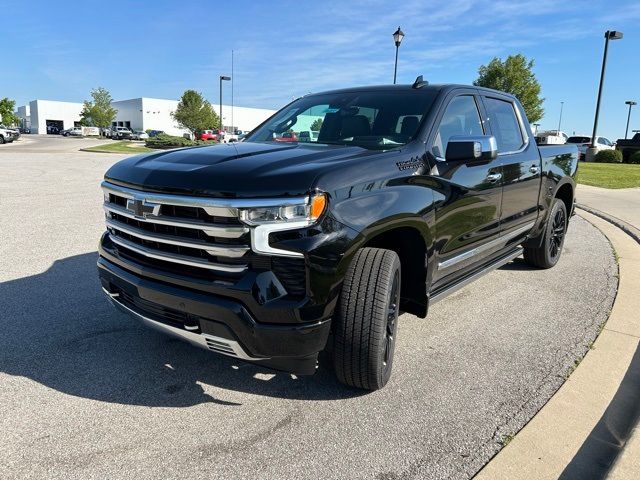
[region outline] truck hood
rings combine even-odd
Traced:
[[[105,180],[150,191],[183,194],[235,198],[265,197],[272,196],[299,196],[308,193],[315,185],[315,179],[324,172],[338,168],[341,163],[362,161],[382,152],[369,150],[359,147],[316,144],[286,144],[242,142],[212,146],[196,147],[135,156],[124,160],[111,167],[105,175]]]

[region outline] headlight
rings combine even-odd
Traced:
[[[240,210],[240,220],[246,224],[254,226],[268,224],[272,224],[294,222],[305,222],[309,225],[313,224],[322,214],[326,207],[326,196],[323,192],[308,197],[304,203],[289,205],[266,207],[258,207]]]

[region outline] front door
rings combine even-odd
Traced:
[[[474,89],[451,97],[444,109],[432,138],[427,142],[435,159],[432,174],[441,186],[436,193],[435,230],[437,262],[432,278],[432,291],[464,274],[479,264],[499,248],[495,246],[500,228],[500,211],[502,192],[502,167],[500,159],[477,161],[473,160],[449,162],[445,158],[446,150],[449,139],[454,136],[474,136],[487,134],[481,120],[482,107]]]

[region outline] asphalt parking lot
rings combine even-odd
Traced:
[[[0,459],[0,478],[134,478],[389,479],[470,478],[496,453],[507,438],[521,428],[550,397],[589,348],[611,306],[617,283],[617,266],[608,240],[580,217],[573,217],[561,262],[551,271],[532,270],[518,259],[432,307],[426,321],[406,314],[401,317],[393,378],[384,390],[367,394],[340,386],[325,366],[314,377],[294,378],[206,352],[149,330],[116,312],[103,297],[96,276],[96,245],[104,226],[99,181],[104,171],[122,155],[79,153],[65,147],[51,154],[33,145],[27,150],[16,144],[0,151]]]

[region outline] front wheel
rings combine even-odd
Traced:
[[[397,254],[391,250],[372,248],[363,248],[356,253],[346,274],[339,302],[334,317],[334,339],[333,358],[334,368],[339,381],[351,386],[368,390],[376,390],[384,387],[390,378],[397,334],[397,320],[399,312],[401,281],[401,265]]]
[[[568,224],[567,210],[563,201],[555,198],[553,202],[544,232],[542,241],[540,247],[524,247],[524,258],[526,262],[536,267],[545,269],[553,267],[558,261],[561,255]]]

